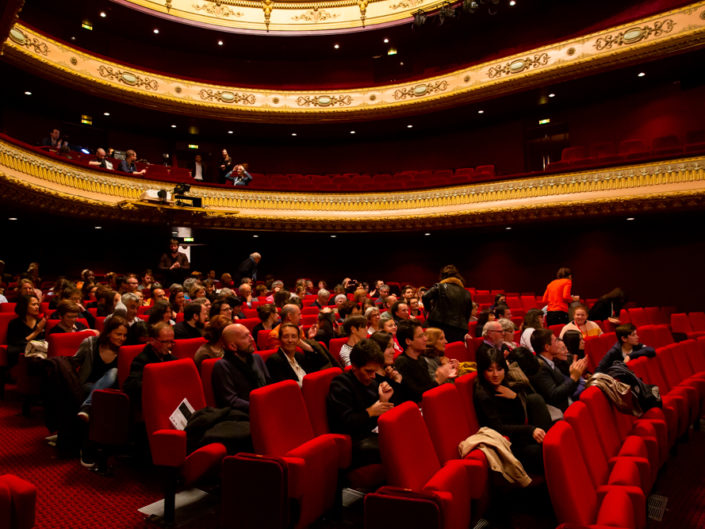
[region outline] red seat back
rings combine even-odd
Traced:
[[[461,402],[461,396],[454,384],[443,384],[424,393],[422,400],[423,418],[425,422],[439,460],[443,465],[447,460],[459,459],[458,444],[477,431],[471,429],[465,415],[465,408]]]
[[[0,312],[0,345],[3,345],[7,343],[7,331],[9,322],[17,317],[14,313],[6,312]],[[1,307],[6,304],[2,304]]]
[[[304,377],[301,390],[315,436],[330,433],[328,424],[326,400],[328,395],[331,381],[337,376],[342,374],[342,370],[334,367],[309,374]]]
[[[342,366],[342,362],[340,358],[340,351],[343,345],[349,340],[346,336],[341,338],[334,338],[330,340],[329,345],[329,352]]]
[[[202,345],[206,343],[206,339],[202,337],[196,337],[198,338],[183,339],[175,340],[172,350],[172,354],[176,359],[188,358],[193,359],[197,350]]]
[[[671,315],[671,327],[673,332],[684,333],[684,334],[688,333],[693,332],[688,316],[684,313],[675,313]]]
[[[86,330],[73,333],[58,333],[47,335],[48,349],[47,355],[50,357],[59,356],[73,356],[77,351],[81,343],[87,338],[95,335],[95,331],[91,330]]]
[[[693,331],[700,332],[705,332],[705,312],[692,312],[688,314],[690,324]]]
[[[253,390],[250,394],[250,422],[253,445],[257,453],[275,456],[284,456],[291,450],[313,438],[314,434],[301,391],[297,383],[292,380],[287,380]]]
[[[631,321],[631,323],[638,327],[650,324],[651,323],[644,308],[629,308],[628,311]]]
[[[8,303],[4,303],[0,304],[0,313],[12,313],[14,317],[15,313],[14,312],[16,304],[15,302],[6,302]]]
[[[446,345],[445,352],[445,356],[452,359],[456,359],[461,362],[470,361],[470,358],[466,346],[465,342],[454,342]]]
[[[254,327],[260,323],[262,323],[260,319],[256,317],[252,318],[250,318],[240,319],[236,321],[236,323],[241,324],[247,327],[251,333],[254,328]]]
[[[270,335],[272,331],[266,329],[264,330],[260,330],[256,338],[257,343],[257,347],[260,351],[265,350],[269,348],[271,342]]]
[[[141,353],[145,346],[144,344],[137,344],[139,345],[122,346],[119,351],[118,356],[118,384],[121,389],[130,372],[132,362],[136,356],[137,356]]]
[[[462,376],[456,379],[455,385],[459,393],[460,401],[463,407],[470,431],[474,432],[479,429],[479,423],[474,405],[474,386],[477,375],[476,371]]]
[[[216,403],[212,383],[212,374],[214,366],[221,359],[217,358],[209,358],[201,362],[200,371],[201,382],[203,387],[206,404],[207,406],[216,407]]]

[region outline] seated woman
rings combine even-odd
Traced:
[[[79,381],[84,391],[84,400],[78,414],[79,418],[86,422],[90,421],[90,411],[93,391],[99,389],[105,389],[113,387],[117,384],[117,363],[118,351],[127,339],[128,325],[126,319],[118,315],[114,315],[106,321],[103,330],[100,335],[87,338],[81,344],[71,360],[78,370]]]
[[[80,307],[71,301],[67,300],[62,300],[57,307],[56,314],[60,321],[49,330],[48,334],[67,333],[77,332],[86,329],[86,326],[82,323],[76,321],[79,315]]]
[[[445,356],[445,346],[448,344],[444,331],[438,328],[430,327],[425,330],[426,340],[426,351],[424,355],[428,365],[428,370],[432,379],[439,383],[439,379],[445,382],[453,382],[457,375],[459,364],[458,359],[451,359]],[[445,373],[439,377],[438,370],[445,370]]]
[[[598,336],[602,334],[602,329],[595,322],[588,320],[587,311],[586,307],[582,305],[576,305],[571,308],[571,322],[565,325],[561,330],[559,337],[562,338],[565,333],[570,330],[575,330],[580,332],[584,338],[591,336]]]
[[[218,300],[213,302],[210,310],[209,317],[212,318],[215,316],[222,315],[226,317],[231,320],[233,320],[233,309],[231,305],[228,301],[224,300]]]
[[[280,343],[280,347],[278,352],[270,356],[266,361],[266,365],[273,383],[285,380],[294,380],[300,387],[306,374],[316,371],[318,363],[314,358],[318,353],[309,346],[310,352],[303,348],[304,353],[297,352],[297,347],[300,347],[302,340],[297,326],[291,323],[284,323],[279,326],[278,337]]]
[[[395,355],[397,356],[402,353],[403,353],[403,349],[398,342],[396,337],[397,329],[397,324],[394,319],[391,313],[388,311],[381,314],[380,318],[380,322],[381,330],[390,334],[393,336],[394,344]]]
[[[184,290],[181,285],[172,285],[169,289],[170,293],[169,297],[169,301],[173,312],[177,313],[182,313],[184,309],[186,303]]]
[[[401,395],[403,391],[401,383],[402,381],[402,375],[396,369],[394,365],[395,354],[394,343],[394,337],[389,333],[382,331],[377,331],[368,338],[376,342],[383,354],[384,362],[377,371],[376,379],[378,383],[385,381],[391,385],[395,392],[394,402],[398,404],[402,402]]]
[[[9,322],[7,330],[7,351],[8,369],[17,364],[20,354],[24,352],[28,342],[35,340],[44,340],[45,336],[44,329],[47,321],[40,313],[40,301],[35,295],[23,295],[17,298],[15,309],[17,317]]]
[[[363,339],[354,346],[350,356],[352,369],[337,376],[331,382],[326,404],[329,424],[331,432],[350,435],[352,442],[352,467],[355,468],[381,462],[378,437],[376,430],[378,417],[393,407],[394,390],[387,381],[379,382],[377,373],[384,363],[383,354],[375,340]]]
[[[525,314],[521,328],[520,345],[534,352],[531,343],[531,336],[535,330],[544,328],[544,315],[542,311],[538,309],[529,309]]]
[[[276,308],[273,304],[265,304],[261,305],[258,305],[256,309],[260,322],[252,329],[252,335],[256,341],[259,331],[264,330],[272,330],[276,325],[278,321],[278,315]]]
[[[167,300],[158,300],[154,305],[149,314],[147,325],[150,327],[162,321],[168,323],[173,326],[175,323],[173,318],[175,317],[170,304]]]
[[[206,327],[204,336],[207,342],[198,348],[194,356],[194,361],[199,369],[202,362],[209,358],[223,358],[224,350],[221,340],[223,329],[233,322],[230,319],[222,315],[218,315],[209,320],[209,325]]]
[[[572,357],[568,359],[571,362],[577,359],[582,359],[585,355],[585,342],[581,333],[576,330],[568,330],[563,335],[562,339],[568,351],[568,353]]]
[[[378,307],[370,306],[365,310],[364,315],[367,320],[368,326],[367,331],[369,335],[381,330],[380,325],[380,312]]]
[[[498,321],[502,327],[504,348],[506,355],[506,351],[510,351],[514,349],[520,345],[514,342],[514,338],[515,326],[511,319],[505,318],[499,318]]]
[[[121,297],[119,293],[111,289],[107,288],[108,289],[102,289],[97,292],[97,317],[106,317],[113,313],[118,304],[121,302]]]
[[[537,394],[528,395],[521,391],[515,391],[509,388],[505,379],[508,368],[503,353],[494,348],[478,351],[477,362],[477,370],[478,374],[474,397],[478,420],[481,425],[489,427],[510,438],[512,452],[522,464],[528,473],[541,474],[543,470],[542,443],[546,433],[552,424],[550,416],[543,399]]]

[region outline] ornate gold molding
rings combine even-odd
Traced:
[[[202,198],[203,208],[187,209],[143,203],[139,198],[147,189],[170,188],[173,184],[114,175],[74,166],[0,140],[0,191],[3,199],[61,213],[101,218],[117,218],[134,221],[135,213],[146,222],[163,222],[165,217],[192,226],[249,229],[336,231],[435,229],[483,224],[512,223],[551,218],[604,215],[613,213],[659,210],[666,208],[702,208],[705,204],[705,156],[547,176],[425,190],[353,194],[270,192],[192,186],[190,194]]]
[[[108,61],[42,35],[20,24],[14,25],[4,51],[9,60],[44,77],[54,78],[88,91],[95,92],[127,102],[178,113],[244,121],[291,122],[345,121],[405,115],[448,107],[520,91],[601,70],[619,67],[705,45],[705,1],[629,24],[462,69],[443,75],[412,82],[339,90],[266,90],[202,83],[144,71]]]

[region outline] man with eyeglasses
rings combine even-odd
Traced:
[[[129,374],[122,388],[130,398],[134,410],[141,409],[142,380],[144,368],[147,364],[170,361],[175,359],[171,353],[174,342],[174,332],[172,326],[165,322],[159,322],[150,329],[150,336],[146,346],[143,350],[132,362]]]
[[[487,351],[490,349],[494,348],[500,351],[504,351],[505,347],[504,340],[505,337],[503,328],[500,322],[495,320],[496,321],[489,321],[484,325],[482,335],[484,339],[476,351],[476,355],[481,351]]]

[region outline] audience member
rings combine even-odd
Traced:
[[[103,148],[98,148],[95,153],[96,159],[89,161],[89,165],[99,166],[100,167],[109,170],[113,170],[114,168],[112,163],[107,159],[106,152]]]
[[[486,351],[495,348],[504,353],[506,348],[504,342],[505,337],[503,328],[500,322],[496,320],[486,322],[482,330],[483,342],[476,348],[476,355],[481,351]]]
[[[223,330],[233,322],[225,316],[218,315],[210,319],[209,324],[206,328],[204,334],[207,342],[198,348],[194,356],[194,361],[199,369],[203,360],[210,358],[223,358],[224,350],[221,339]]]
[[[585,348],[585,341],[580,331],[570,330],[564,333],[562,339],[567,349],[573,360],[577,358],[583,358],[585,355],[584,346]]]
[[[602,321],[607,320],[614,325],[620,325],[619,315],[621,310],[624,306],[626,301],[626,295],[621,288],[616,288],[602,296],[594,303],[589,312],[589,319],[595,321]]]
[[[636,326],[630,323],[617,326],[615,330],[617,341],[614,345],[605,355],[600,361],[596,371],[604,373],[616,362],[620,361],[626,363],[640,357],[655,357],[656,353],[654,348],[640,343]]]
[[[445,348],[448,342],[442,329],[430,327],[425,330],[427,343],[424,355],[428,365],[429,374],[433,380],[445,379],[446,382],[452,382],[456,378],[459,365],[458,359],[449,359],[445,354]],[[439,373],[440,369],[444,373]]]
[[[552,281],[547,285],[543,298],[543,302],[547,303],[546,322],[546,326],[568,323],[569,319],[568,309],[571,302],[575,301],[579,301],[579,296],[571,295],[572,281],[572,273],[570,268],[562,267],[557,272],[556,279]]]
[[[588,315],[586,307],[582,305],[575,305],[570,308],[572,322],[566,324],[561,330],[559,337],[562,338],[567,331],[576,330],[580,332],[584,338],[591,336],[598,336],[602,334],[602,329],[594,322],[587,319]]]
[[[358,342],[367,337],[367,320],[362,316],[352,316],[345,319],[343,325],[344,334],[348,337],[347,341],[341,348],[339,356],[342,364],[346,367],[350,365],[350,354],[353,348]]]
[[[369,335],[381,330],[380,323],[380,312],[379,308],[370,306],[366,309],[364,314],[367,321],[368,326],[367,331]]]
[[[230,174],[233,168],[234,163],[227,150],[228,149],[222,149],[221,154],[221,159],[218,166],[219,183],[227,183],[227,179],[226,176]]]
[[[151,327],[160,322],[166,323],[170,325],[174,325],[174,314],[169,303],[166,299],[162,299],[154,304],[149,314],[148,321],[148,325]]]
[[[533,352],[534,352],[533,348],[531,345],[530,338],[535,330],[544,328],[543,323],[543,311],[534,308],[527,311],[524,317],[521,329],[522,332],[520,340],[520,345],[527,348]]]
[[[174,329],[174,334],[176,339],[185,339],[198,338],[202,337],[205,325],[208,320],[208,311],[203,303],[189,302],[184,309],[184,320],[175,324]]]
[[[559,352],[559,346],[558,341],[553,332],[547,329],[536,329],[532,336],[531,341],[534,351],[539,357],[541,366],[538,373],[530,379],[532,384],[536,390],[544,399],[546,403],[557,408],[562,412],[566,410],[572,399],[578,396],[585,386],[585,382],[582,376],[587,366],[587,357],[572,362],[569,369],[570,375],[566,377],[556,366],[554,360]]]
[[[398,323],[403,320],[407,320],[410,319],[409,308],[408,304],[403,301],[398,301],[393,304],[390,310],[394,319]]]
[[[223,344],[224,352],[223,358],[214,365],[212,376],[212,383],[217,407],[229,407],[249,413],[249,396],[251,391],[270,383],[270,377],[266,366],[259,354],[254,353],[254,340],[246,326],[239,324],[230,324],[223,330],[221,339]]]
[[[245,164],[237,164],[229,175],[226,175],[226,178],[233,180],[233,186],[247,186],[251,182],[253,178],[249,172],[248,172]]]
[[[330,296],[330,292],[326,289],[319,289],[317,293],[317,299],[310,305],[322,309],[329,305]]]
[[[396,336],[398,328],[397,324],[389,312],[385,312],[380,315],[380,330],[388,333],[392,335],[394,339],[395,349],[397,355],[401,354],[404,350],[401,346]]]
[[[515,326],[513,322],[509,319],[505,318],[501,318],[496,321],[500,324],[503,334],[503,340],[502,349],[505,354],[510,351],[519,346],[514,340]]]
[[[49,330],[47,334],[68,333],[76,332],[87,329],[83,323],[76,321],[79,315],[80,308],[77,304],[69,300],[63,300],[58,304],[56,313],[60,321]]]
[[[277,324],[279,317],[275,306],[271,304],[265,304],[261,305],[258,305],[256,310],[260,321],[252,330],[253,337],[257,338],[259,331],[272,330]]]
[[[244,260],[238,266],[235,279],[238,285],[241,283],[243,278],[250,278],[253,282],[257,280],[258,265],[261,260],[261,254],[257,252],[253,252]]]
[[[159,268],[166,277],[165,285],[177,281],[182,280],[186,273],[190,268],[188,256],[184,253],[179,251],[179,242],[175,239],[171,239],[169,243],[169,251],[162,254],[159,264]]]
[[[142,175],[146,174],[146,169],[142,169],[141,171],[137,171],[135,162],[137,159],[137,153],[131,149],[126,150],[126,155],[125,159],[120,162],[119,167],[120,171],[134,175]]]
[[[247,283],[242,283],[238,288],[238,292],[239,298],[242,302],[243,306],[250,308],[252,308],[253,297],[252,294],[252,288],[251,284]]]
[[[50,129],[49,135],[43,138],[40,142],[40,146],[50,147],[58,149],[62,146],[62,142],[60,129],[56,128]]]
[[[193,162],[190,168],[191,177],[195,180],[200,181],[204,181],[206,176],[206,167],[203,161],[201,154],[196,154]]]
[[[383,308],[386,306],[386,299],[390,294],[390,287],[385,284],[381,284],[377,289],[379,296],[375,301],[375,303],[378,307]]]
[[[185,295],[183,287],[177,284],[172,284],[169,289],[170,293],[169,298],[169,302],[171,306],[174,313],[178,314],[183,312],[186,302]]]
[[[462,341],[468,330],[468,324],[472,310],[472,297],[464,286],[464,280],[454,265],[446,265],[440,272],[440,282],[431,287],[423,296],[422,301],[428,315],[427,320],[429,326],[439,328],[443,330],[447,339],[451,342]]]
[[[300,340],[298,327],[290,323],[283,323],[279,328],[279,334],[278,338],[280,343],[279,351],[268,358],[266,364],[272,383],[287,380],[294,380],[301,387],[305,375],[318,370],[320,364],[319,359],[315,358],[317,354],[314,348],[304,354],[297,352],[297,348]]]
[[[18,296],[15,307],[15,313],[17,317],[9,322],[7,329],[7,364],[9,369],[17,364],[20,354],[24,353],[28,342],[36,340],[44,340],[45,334],[46,319],[40,313],[40,302],[35,295],[22,295]]]
[[[385,361],[377,342],[369,339],[364,339],[357,343],[351,352],[351,370],[337,376],[331,382],[327,403],[327,409],[329,425],[332,432],[349,435],[352,440],[352,467],[356,468],[381,462],[379,448],[378,436],[376,432],[378,417],[393,408],[394,391],[389,383],[384,380],[380,382],[377,373]]]

